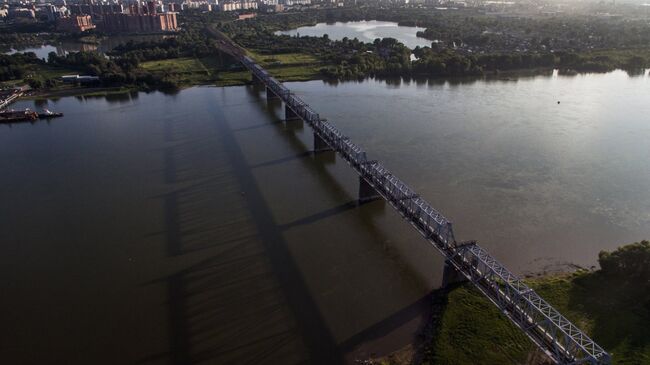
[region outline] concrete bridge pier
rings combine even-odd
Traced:
[[[285,104],[285,120],[287,121],[291,120],[300,119],[300,118],[289,106]]]
[[[359,180],[359,202],[362,203],[368,202],[374,200],[382,198],[377,191],[362,177],[360,175]]]
[[[302,121],[302,118],[295,113],[289,106],[285,104],[285,121],[289,122],[290,121]]]
[[[314,152],[317,152],[332,151],[332,148],[316,133],[314,133]]]
[[[450,263],[448,259],[446,259],[443,271],[442,288],[445,288],[453,284],[466,282],[467,278],[461,273]]]
[[[279,99],[279,96],[274,93],[270,88],[266,87],[266,94],[267,100],[272,100]]]

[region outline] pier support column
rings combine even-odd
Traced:
[[[285,104],[285,121],[297,120],[301,120],[301,119],[289,106]]]
[[[458,271],[456,269],[448,260],[445,260],[445,266],[444,264],[442,283],[442,288],[445,288],[453,284],[465,282],[467,281],[466,277]]]
[[[257,85],[263,84],[262,83],[262,82],[255,74],[251,72],[251,74],[252,84]]]
[[[314,152],[332,151],[332,148],[316,133],[314,133]]]
[[[363,203],[377,199],[382,198],[378,193],[364,178],[360,176],[359,179],[359,203]]]
[[[274,93],[270,88],[266,87],[266,92],[267,100],[272,100],[279,99],[279,96]]]

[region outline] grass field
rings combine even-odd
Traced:
[[[618,63],[624,64],[628,59],[634,56],[640,56],[646,59],[650,59],[650,48],[639,48],[637,49],[622,49],[600,50],[591,51],[585,53],[585,55],[592,56],[607,56],[614,60]]]
[[[54,78],[55,79],[63,75],[75,74],[79,74],[79,72],[74,70],[68,69],[61,67],[55,67],[47,65],[38,65],[34,64],[28,66],[27,71],[23,79],[4,81],[0,83],[1,86],[8,86],[21,85],[25,84],[24,78],[25,79],[32,78],[44,80],[50,79]]]
[[[39,65],[34,71],[44,79],[57,78],[64,75],[77,74],[80,72],[73,70],[60,67],[54,67],[47,65]]]
[[[282,81],[305,81],[321,78],[320,69],[327,66],[311,55],[302,53],[272,54],[271,55],[263,54],[253,51],[248,51],[249,55],[270,73],[275,77]]]
[[[484,365],[493,364],[523,364],[532,347],[525,335],[512,324],[499,312],[495,306],[470,286],[464,285],[451,291],[448,295],[448,302],[443,313],[440,325],[434,338],[429,356],[430,364],[480,364]]]
[[[240,85],[245,84],[251,81],[251,77],[250,72],[246,71],[226,71],[217,73],[217,77],[216,86],[229,86]]]
[[[249,55],[258,62],[264,67],[279,66],[304,65],[309,65],[316,64],[320,63],[318,59],[310,55],[301,53],[273,54],[271,55],[262,54],[252,51],[248,51]]]
[[[177,58],[175,59],[171,59],[142,62],[139,67],[151,72],[163,72],[179,74],[182,73],[208,72],[207,68],[203,64],[202,62],[195,58]]]
[[[317,79],[321,77],[320,70],[323,66],[317,65],[312,65],[308,66],[296,66],[292,67],[272,68],[267,70],[275,77],[282,81],[305,81],[310,80]]]
[[[168,59],[144,62],[140,63],[141,68],[154,74],[168,78],[182,86],[214,83],[215,79],[215,73],[207,68],[201,60],[194,58],[183,57],[185,58]]]
[[[613,363],[621,365],[633,364],[637,365],[650,364],[650,310],[629,287],[601,277],[598,272],[583,272],[533,279],[528,282],[539,294],[575,324],[585,331],[599,344],[613,355]],[[531,351],[535,349],[529,340],[497,310],[495,306],[469,285],[465,284],[449,292],[440,325],[428,347],[428,364],[460,365],[480,364],[485,365],[524,364]]]
[[[217,56],[200,58],[182,58],[144,62],[140,64],[141,68],[152,73],[170,78],[181,85],[204,84],[214,84],[218,86],[225,86],[242,85],[251,82],[250,72],[238,70],[230,70]],[[282,81],[302,81],[320,78],[320,70],[323,66],[312,56],[298,53],[271,55],[260,55],[250,51],[252,56],[275,77]]]

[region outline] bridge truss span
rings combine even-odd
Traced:
[[[280,98],[293,113],[311,126],[317,138],[339,154],[377,194],[387,201],[408,222],[446,258],[446,262],[469,281],[494,304],[543,351],[557,364],[579,364],[602,365],[611,363],[610,355],[518,278],[475,242],[457,243],[454,236],[452,223],[378,161],[368,159],[365,151],[353,142],[332,124],[319,116],[317,112],[247,56],[235,55],[252,73],[254,78],[264,84],[269,92]]]
[[[448,261],[452,264],[472,282],[477,289],[490,299],[510,320],[527,334],[529,338],[557,362],[561,364],[611,364],[610,355],[523,282],[515,275],[503,266],[484,249],[474,242],[466,244],[456,246],[454,254]]]

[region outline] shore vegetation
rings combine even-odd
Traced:
[[[614,364],[650,364],[650,241],[643,241],[623,246],[610,252],[604,251],[599,254],[599,271],[581,270],[571,273],[546,275],[527,279],[528,284],[566,317],[583,330],[612,355]],[[468,283],[439,294],[434,310],[438,319],[437,326],[433,326],[424,347],[424,364],[481,364],[530,363],[533,359],[541,357],[530,340],[518,329],[485,298]],[[390,358],[380,360],[391,364]]]

